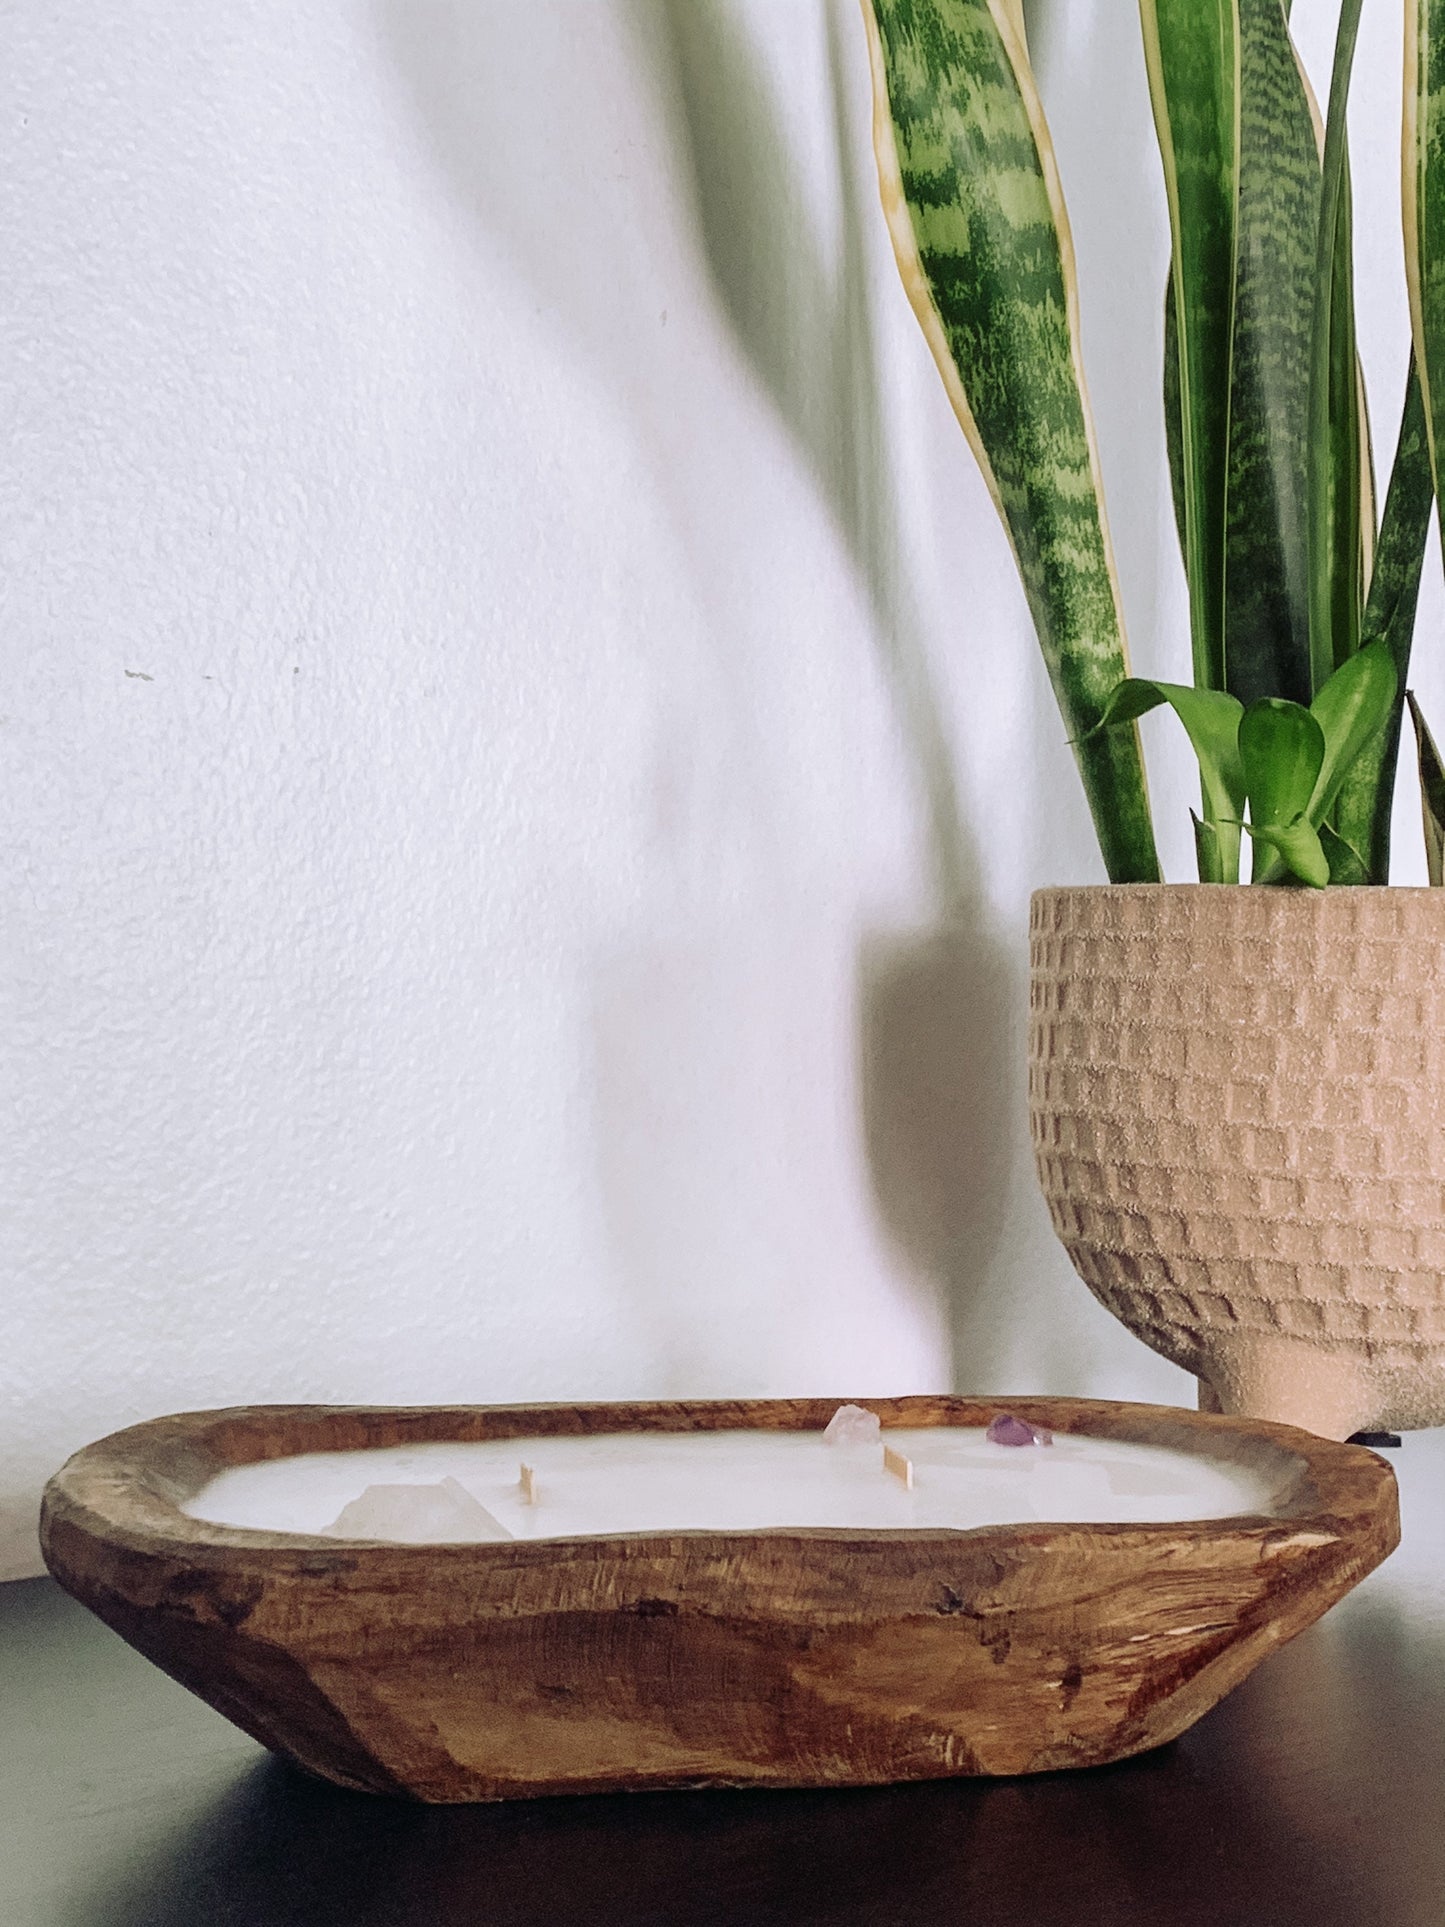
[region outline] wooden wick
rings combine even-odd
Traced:
[[[521,1504],[532,1505],[537,1503],[537,1495],[536,1476],[533,1468],[522,1462],[520,1469]]]
[[[906,1456],[886,1446],[883,1449],[883,1464],[885,1471],[898,1478],[909,1491],[914,1488],[914,1471],[913,1462]]]

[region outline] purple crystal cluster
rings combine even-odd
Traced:
[[[986,1437],[992,1443],[1012,1447],[1039,1445],[1051,1445],[1053,1441],[1052,1433],[1043,1428],[1034,1427],[1010,1413],[1001,1413],[992,1419],[986,1430]]]

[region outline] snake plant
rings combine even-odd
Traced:
[[[1161,384],[1173,495],[1189,599],[1192,682],[1132,678],[1082,365],[1074,254],[1057,166],[1028,55],[1021,0],[862,0],[875,84],[874,142],[883,203],[904,285],[1006,528],[1112,881],[1153,881],[1159,875],[1136,719],[1161,704],[1173,709],[1198,759],[1202,785],[1195,840],[1201,882],[1237,882],[1243,832],[1252,840],[1252,880],[1320,885],[1387,881],[1393,788],[1419,582],[1445,416],[1445,0],[1408,0],[1404,144],[1413,352],[1389,486],[1377,521],[1368,412],[1356,348],[1346,107],[1362,0],[1343,0],[1326,112],[1321,116],[1290,37],[1288,0],[1139,0],[1140,23],[1172,229]],[[1445,778],[1417,716],[1426,817],[1445,848]]]

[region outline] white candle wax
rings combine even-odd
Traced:
[[[617,1433],[423,1445],[302,1456],[234,1467],[213,1478],[184,1508],[191,1516],[216,1523],[278,1532],[322,1533],[370,1487],[429,1487],[417,1497],[419,1521],[441,1517],[446,1503],[434,1490],[443,1480],[456,1481],[456,1524],[381,1529],[369,1536],[437,1541],[496,1537],[495,1530],[468,1523],[472,1501],[515,1540],[625,1533],[813,1527],[904,1529],[964,1528],[1021,1522],[1105,1522],[1182,1521],[1270,1511],[1285,1469],[1275,1479],[1205,1455],[1059,1433],[1052,1445],[1013,1447],[990,1443],[981,1428],[889,1428],[882,1439],[913,1463],[912,1488],[884,1469],[880,1446],[827,1446],[818,1432]],[[519,1478],[523,1462],[533,1471],[534,1498],[528,1502]],[[395,1519],[395,1493],[385,1500],[385,1517]]]

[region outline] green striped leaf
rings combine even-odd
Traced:
[[[1403,131],[1403,190],[1406,263],[1415,356],[1423,394],[1424,414],[1438,514],[1441,502],[1441,457],[1445,444],[1445,0],[1405,0],[1405,105]],[[1445,785],[1439,755],[1413,696],[1409,698],[1417,740],[1426,847],[1431,884],[1440,884],[1445,841]]]
[[[1323,759],[1306,810],[1313,824],[1320,825],[1331,811],[1346,774],[1367,745],[1377,740],[1385,730],[1400,685],[1388,645],[1382,639],[1355,653],[1332,675],[1310,705],[1310,712],[1321,729],[1325,746]]]
[[[1315,698],[1307,713],[1319,730],[1322,753],[1303,811],[1312,829],[1322,830],[1347,775],[1367,748],[1378,744],[1387,730],[1400,686],[1388,643],[1378,639],[1356,653],[1334,673]],[[1252,813],[1257,802],[1273,817],[1291,817],[1301,805],[1293,790],[1285,796],[1261,801],[1251,792]],[[1332,835],[1341,848],[1341,863],[1331,862],[1332,880],[1338,881],[1346,870],[1363,869],[1363,857],[1354,865],[1342,859],[1344,851],[1356,848],[1332,828]],[[1266,883],[1278,880],[1281,865],[1273,858],[1260,859],[1257,849],[1253,880]],[[1273,710],[1296,713],[1298,705],[1275,703]],[[1272,707],[1264,702],[1254,705],[1247,715]]]
[[[1355,338],[1352,256],[1352,223],[1346,112],[1362,0],[1341,0],[1323,153],[1310,376],[1310,512],[1312,685],[1317,692],[1358,647],[1375,536],[1366,416]]]
[[[1420,582],[1434,492],[1423,396],[1415,362],[1412,356],[1400,432],[1385,503],[1362,630],[1364,646],[1381,640],[1388,648],[1397,678],[1397,692],[1385,727],[1363,750],[1347,773],[1334,808],[1333,823],[1341,838],[1360,853],[1368,882],[1385,885],[1389,879],[1391,823],[1404,702]]]
[[[1172,244],[1173,325],[1177,344],[1178,467],[1182,475],[1185,564],[1189,591],[1194,682],[1199,688],[1225,688],[1225,568],[1241,98],[1241,27],[1238,0],[1139,0],[1146,60],[1170,213]]]
[[[1337,834],[1327,823],[1321,825],[1318,832],[1322,848],[1328,864],[1330,885],[1355,887],[1369,884],[1372,880],[1358,849]]]
[[[1200,883],[1216,880],[1238,882],[1238,843],[1243,826],[1237,821],[1224,827],[1204,819],[1191,809],[1190,814],[1194,832],[1197,870]],[[1233,876],[1228,878],[1225,874],[1227,861],[1222,840],[1232,830],[1234,839]]]
[[[1318,833],[1302,814],[1286,824],[1249,824],[1249,832],[1255,843],[1257,866],[1261,866],[1262,851],[1281,860],[1272,866],[1274,873],[1281,876],[1286,872],[1315,888],[1323,888],[1332,881],[1331,862]],[[1255,881],[1264,880],[1257,873]]]
[[[1424,835],[1429,883],[1436,888],[1445,884],[1445,767],[1412,691],[1408,699],[1417,745]]]
[[[1115,881],[1156,879],[1158,868],[1137,733],[1131,728],[1092,734],[1113,688],[1128,672],[1120,599],[1102,506],[1097,456],[1083,382],[1072,245],[1049,136],[1016,22],[1017,0],[865,0],[875,91],[874,136],[882,197],[905,287],[1009,534],[1045,660],[1075,751],[1109,875]]]
[[[1277,855],[1294,875],[1320,888],[1328,882],[1329,866],[1314,826],[1308,821],[1307,808],[1318,783],[1326,754],[1326,739],[1320,723],[1307,709],[1285,699],[1261,698],[1246,710],[1239,725],[1239,746],[1250,810],[1249,831],[1254,844],[1253,881],[1266,882],[1278,874]]]
[[[1312,105],[1278,0],[1238,0],[1242,37],[1237,238],[1225,541],[1224,686],[1244,704],[1272,695],[1307,704],[1313,692],[1309,647],[1310,600],[1308,467],[1311,345],[1316,265],[1313,237],[1319,221],[1320,163]]]
[[[1423,391],[1437,501],[1440,489],[1439,458],[1445,424],[1445,0],[1406,0],[1404,148],[1402,167],[1406,264],[1415,354]]]
[[[1245,805],[1245,779],[1239,751],[1239,726],[1243,711],[1240,702],[1228,693],[1140,678],[1129,678],[1115,689],[1098,728],[1103,729],[1134,721],[1162,704],[1168,704],[1184,726],[1200,767],[1205,817],[1195,819],[1200,882],[1238,883],[1240,836],[1238,822]]]
[[[1269,693],[1305,703],[1360,641],[1362,586],[1369,573],[1374,533],[1368,425],[1355,345],[1351,217],[1345,111],[1358,19],[1358,0],[1347,0],[1337,40],[1328,130],[1322,126],[1278,0],[1237,0],[1241,40],[1238,198],[1225,538],[1224,685],[1246,702]],[[1184,541],[1184,471],[1174,276],[1170,276],[1165,323],[1165,409],[1175,510]],[[1319,640],[1318,662],[1312,659],[1311,628]]]
[[[1239,723],[1239,750],[1252,818],[1260,825],[1285,825],[1306,813],[1324,763],[1327,742],[1319,721],[1304,707],[1282,699],[1264,698],[1247,708]]]

